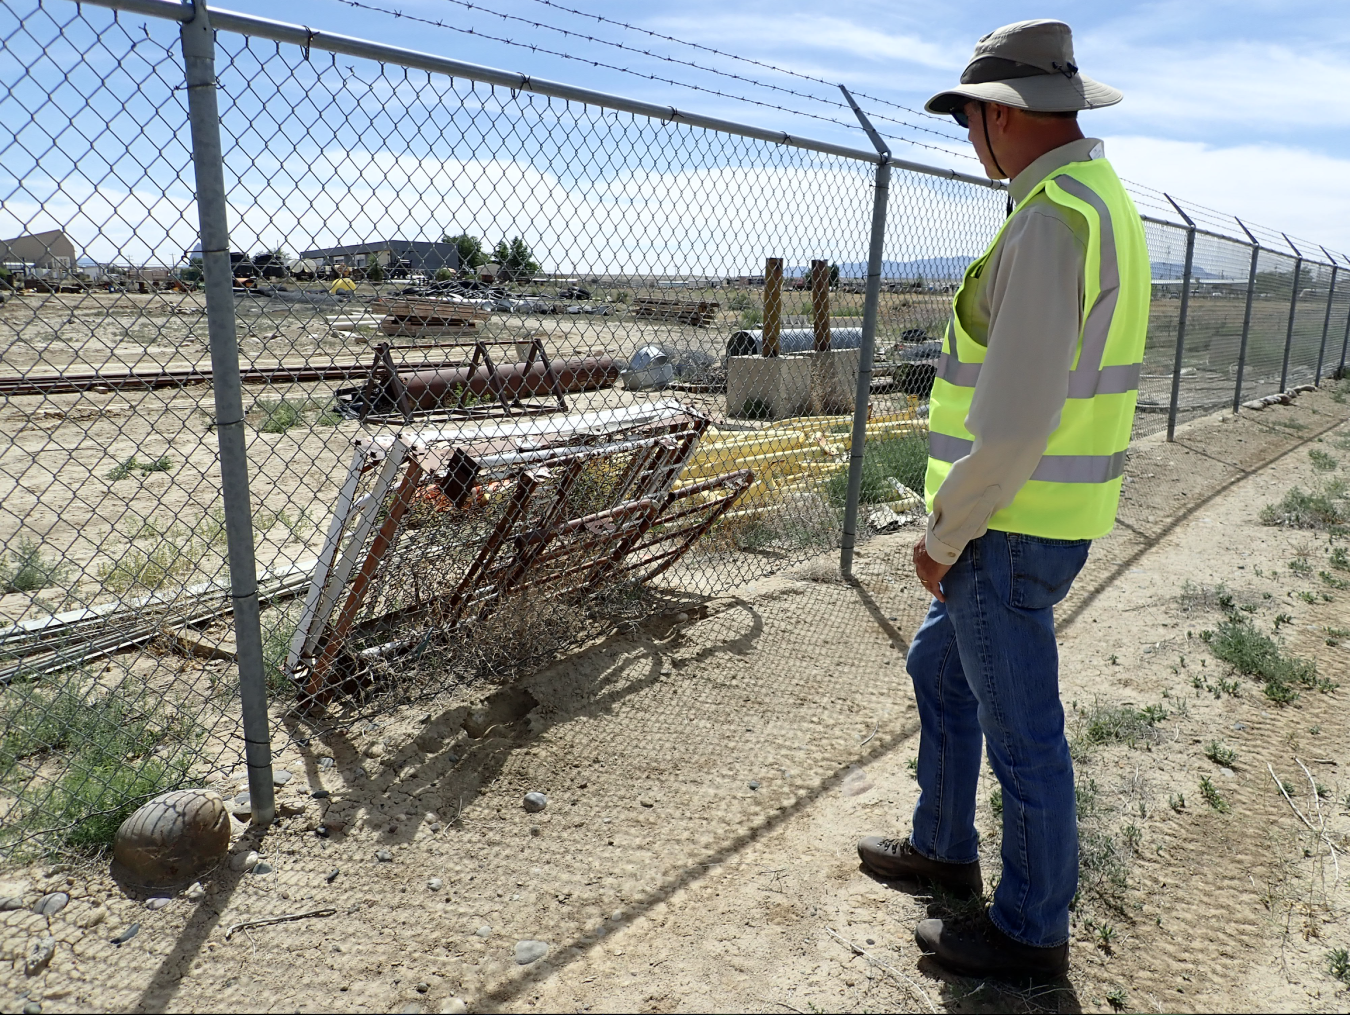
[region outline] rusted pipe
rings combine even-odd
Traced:
[[[490,392],[512,400],[526,395],[550,395],[559,388],[568,393],[595,390],[613,385],[619,377],[619,364],[608,355],[552,360],[548,368],[539,362],[528,364],[520,362],[498,367],[494,373],[485,365],[475,369],[465,366],[399,371],[398,378],[415,410],[433,410],[456,400],[462,388],[478,398]],[[398,405],[391,396],[389,380],[372,382],[380,389],[371,393],[369,384],[363,396],[368,398],[369,412],[398,411]]]

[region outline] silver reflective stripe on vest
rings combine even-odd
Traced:
[[[1101,386],[1102,377],[1100,367],[1108,340],[1110,327],[1118,300],[1120,282],[1118,258],[1111,215],[1107,205],[1094,191],[1072,176],[1063,175],[1052,178],[1053,182],[1063,190],[1094,208],[1099,217],[1099,251],[1100,269],[1098,298],[1088,313],[1084,326],[1082,344],[1077,367],[1070,373],[1068,398],[1090,398],[1099,393],[1121,393],[1114,390],[1105,392]],[[1137,388],[1137,382],[1131,387],[1120,390],[1127,391]]]
[[[1120,282],[1118,256],[1110,210],[1098,195],[1076,178],[1064,175],[1051,178],[1060,188],[1092,206],[1099,216],[1100,262],[1099,294],[1085,321],[1081,350],[1076,368],[1070,372],[1067,397],[1078,399],[1091,398],[1098,394],[1121,394],[1137,390],[1141,364],[1101,366],[1119,293]],[[949,323],[948,330],[950,352],[945,351],[940,355],[935,375],[956,387],[976,387],[982,364],[961,362],[958,357],[956,340]]]
[[[1126,452],[1122,450],[1111,455],[1044,455],[1031,475],[1030,480],[1061,483],[1105,483],[1120,477],[1124,471]],[[970,454],[973,447],[973,441],[931,431],[929,453],[932,458],[952,464]]]

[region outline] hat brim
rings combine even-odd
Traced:
[[[929,112],[941,115],[950,114],[971,100],[997,103],[1036,112],[1066,112],[1105,107],[1119,103],[1123,98],[1123,92],[1081,74],[1068,79],[1060,73],[969,84],[963,84],[939,93],[929,99],[924,108]]]

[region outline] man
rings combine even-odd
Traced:
[[[983,892],[974,815],[982,738],[1003,792],[1002,876],[988,908],[974,923],[925,919],[915,933],[920,947],[956,973],[975,976],[1056,977],[1068,970],[1068,909],[1077,887],[1077,837],[1073,775],[1060,700],[1053,613],[1087,558],[1089,544],[1112,529],[1137,393],[1149,309],[1149,260],[1139,216],[1096,140],[1082,136],[1077,111],[1115,104],[1122,94],[1077,72],[1069,26],[1041,19],[1006,26],[981,39],[958,87],[933,96],[926,109],[952,115],[964,128],[990,178],[1009,179],[1012,212],[984,255],[968,268],[955,300],[931,397],[927,532],[913,548],[915,571],[934,599],[907,655],[922,724],[917,776],[921,791],[908,838],[865,837],[857,848],[865,866],[884,877],[915,878],[964,894]]]

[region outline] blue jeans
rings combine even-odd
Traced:
[[[1087,558],[1090,541],[1064,541],[991,530],[969,544],[941,582],[947,603],[934,600],[908,651],[907,668],[914,685],[922,729],[917,774],[921,792],[913,817],[912,846],[930,859],[964,864],[978,859],[978,838],[974,825],[982,737],[1003,792],[1002,874],[990,910],[990,919],[1008,936],[1027,945],[1052,948],[1069,939],[1068,907],[1077,889],[1078,859],[1074,779],[1058,686],[1058,661],[1052,609],[1066,594]]]

